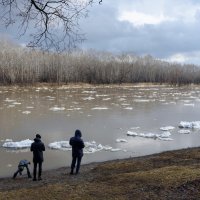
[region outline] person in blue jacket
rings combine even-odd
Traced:
[[[81,131],[80,130],[76,130],[75,132],[75,136],[70,138],[70,142],[69,142],[72,147],[72,157],[71,170],[70,174],[73,174],[74,173],[74,169],[76,165],[76,174],[80,173],[79,172],[81,162],[83,155],[83,149],[85,146],[83,140],[81,139],[82,135]]]
[[[38,178],[38,180],[42,180],[41,176],[42,174],[42,164],[44,159],[43,158],[43,151],[45,151],[45,147],[43,142],[41,140],[41,136],[38,134],[36,134],[36,138],[35,138],[33,143],[31,145],[31,150],[33,153],[33,162],[34,166],[33,173],[33,181],[36,181],[37,165],[39,165]]]
[[[26,168],[27,172],[28,178],[32,178],[29,170],[28,165],[31,163],[25,159],[23,160],[21,160],[18,165],[18,170],[14,173],[13,178],[14,180],[18,174],[18,172],[21,176],[22,174],[23,169],[24,171],[24,166]]]

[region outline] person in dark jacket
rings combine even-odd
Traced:
[[[31,150],[33,153],[33,162],[34,166],[33,173],[33,181],[36,181],[37,179],[36,180],[37,169],[37,165],[39,165],[38,178],[39,179],[37,180],[42,180],[41,176],[42,172],[42,163],[44,159],[43,158],[43,151],[45,151],[45,147],[42,141],[41,140],[41,136],[38,134],[36,134],[36,138],[35,138],[33,143],[31,145]]]
[[[27,170],[27,172],[28,178],[32,178],[29,170],[28,165],[31,163],[25,159],[23,160],[21,160],[18,165],[18,170],[14,173],[13,178],[14,180],[18,174],[18,172],[21,176],[22,174],[23,169],[24,171],[24,166]]]
[[[79,172],[81,161],[81,160],[83,156],[83,149],[85,146],[83,140],[81,139],[82,135],[81,131],[80,130],[76,130],[75,132],[75,136],[70,138],[70,142],[69,142],[72,147],[72,157],[71,170],[70,174],[73,174],[74,173],[74,169],[76,165],[76,174],[80,173]]]

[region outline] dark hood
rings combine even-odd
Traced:
[[[75,132],[75,137],[82,137],[82,135],[81,131],[77,129]]]

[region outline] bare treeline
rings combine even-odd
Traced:
[[[166,62],[154,59],[150,56],[140,57],[128,54],[116,55],[110,53],[90,51],[78,51],[71,53],[66,53],[60,54],[43,52],[39,51],[34,51],[5,42],[1,41],[0,44],[0,85],[19,84],[52,83],[79,83],[102,84],[141,83],[139,82],[160,83],[158,84],[166,83],[176,85],[195,83],[200,84],[200,68],[193,65],[184,65]]]

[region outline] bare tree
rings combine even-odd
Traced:
[[[1,18],[3,21],[5,26],[7,27],[15,23],[19,23],[20,32],[20,36],[24,36],[26,32],[29,33],[31,38],[27,46],[32,47],[38,47],[42,49],[49,50],[53,49],[59,51],[73,48],[77,42],[81,42],[84,38],[84,34],[79,33],[80,29],[79,25],[79,21],[82,17],[86,17],[88,12],[87,7],[97,2],[101,5],[102,1],[90,0],[0,0],[1,11],[2,15]]]

